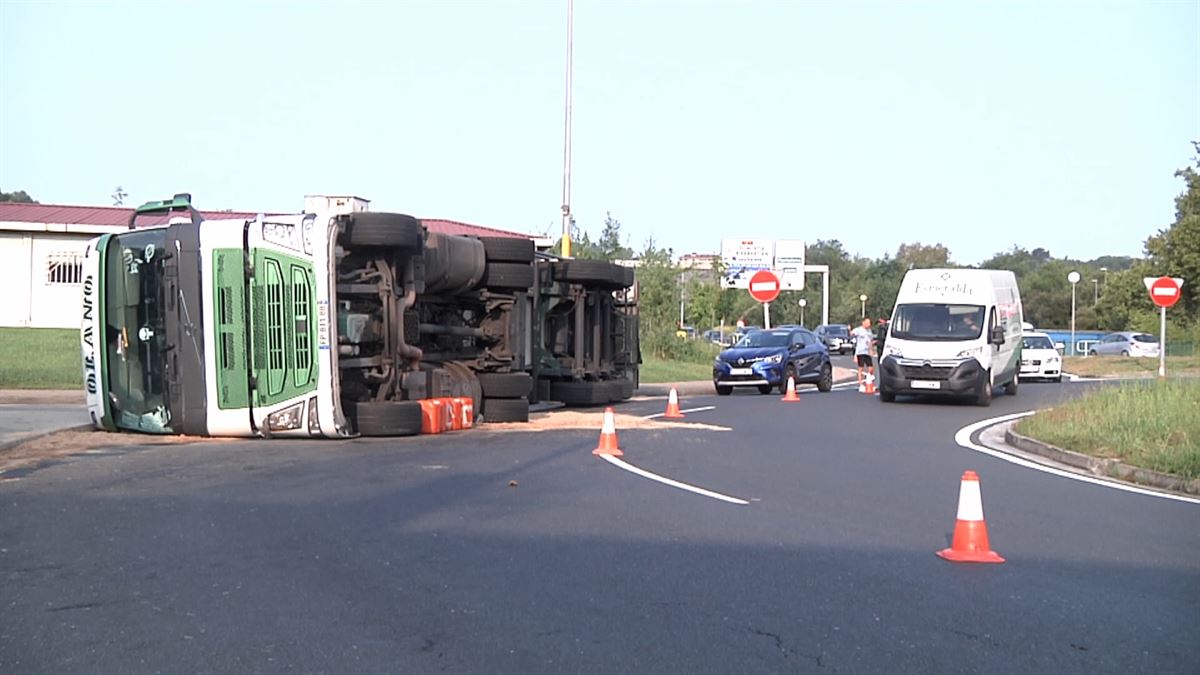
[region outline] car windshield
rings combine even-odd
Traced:
[[[1023,336],[1023,349],[1053,349],[1055,348],[1051,340],[1046,336]]]
[[[169,347],[166,342],[163,267],[167,256],[166,229],[156,228],[130,232],[113,238],[107,246],[105,267],[106,347],[108,396],[116,427],[135,431],[171,433],[166,386],[165,367]]]
[[[1157,343],[1158,341],[1157,337],[1153,335],[1142,333],[1144,334],[1136,334],[1131,337],[1135,341],[1145,343]]]
[[[891,327],[891,336],[902,339],[925,341],[961,341],[977,339],[981,335],[984,315],[984,307],[975,305],[925,303],[898,305]]]
[[[838,337],[845,337],[849,335],[847,327],[840,325],[834,325],[832,326],[827,326],[824,331],[827,335]]]
[[[789,344],[790,331],[764,331],[755,332],[748,334],[740,341],[736,344],[736,348],[782,347]]]

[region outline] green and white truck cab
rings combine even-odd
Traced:
[[[636,302],[629,302],[633,271],[594,261],[551,260],[535,254],[531,239],[458,236],[431,232],[409,215],[368,212],[367,201],[352,197],[308,197],[302,214],[207,219],[192,207],[188,194],[136,208],[127,231],[99,236],[88,244],[84,262],[81,341],[88,410],[95,427],[112,431],[223,436],[340,437],[421,433],[421,400],[445,397],[470,398],[486,420],[527,420],[529,400],[556,391],[587,404],[630,397],[637,375]]]

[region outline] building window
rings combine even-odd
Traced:
[[[82,280],[82,255],[74,252],[61,252],[47,255],[46,262],[46,281],[48,285],[79,285]]]

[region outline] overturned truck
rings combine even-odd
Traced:
[[[308,197],[302,214],[232,218],[195,210],[188,194],[136,208],[126,231],[92,239],[85,254],[81,338],[87,406],[94,426],[107,430],[227,436],[341,437],[414,435],[429,427],[429,402],[451,400],[468,411],[467,421],[516,422],[528,420],[530,402],[557,401],[569,405],[596,405],[629,398],[637,386],[639,357],[636,287],[632,270],[609,262],[558,258],[536,250],[531,238],[467,236],[432,231],[412,216],[368,211],[366,200],[350,197]]]

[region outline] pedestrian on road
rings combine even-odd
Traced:
[[[884,353],[884,346],[888,330],[888,321],[886,317],[880,317],[877,322],[875,330],[875,350],[876,362],[880,361]]]
[[[870,318],[864,318],[860,327],[854,329],[851,333],[855,347],[855,357],[857,364],[857,376],[859,387],[863,385],[865,368],[868,376],[874,376],[874,366],[872,356],[874,337],[871,330],[871,322]]]

